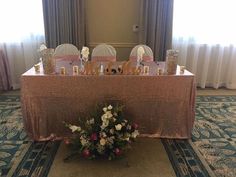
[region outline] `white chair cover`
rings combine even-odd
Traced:
[[[116,51],[114,47],[110,45],[106,44],[100,44],[98,45],[93,49],[92,54],[91,60],[94,61],[116,61]]]
[[[145,53],[143,57],[143,61],[153,61],[154,59],[152,49],[146,45],[145,45],[139,44],[141,45],[136,45],[132,50],[130,54],[130,60],[133,61],[137,61],[137,51],[140,46],[144,48]]]
[[[76,46],[75,46],[72,44],[62,44],[58,46],[57,46],[55,50],[54,57],[64,56],[73,55],[79,55],[80,53]]]

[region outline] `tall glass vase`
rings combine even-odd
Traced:
[[[54,51],[54,49],[48,48],[49,49],[45,49],[41,51],[40,52],[42,59],[43,68],[44,74],[51,74],[55,73],[55,61],[53,57]]]

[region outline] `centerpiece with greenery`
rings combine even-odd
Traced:
[[[65,124],[72,132],[72,137],[64,141],[71,147],[72,152],[72,156],[78,154],[86,158],[92,159],[102,157],[108,158],[110,160],[114,159],[121,156],[127,149],[131,147],[131,142],[139,135],[138,126],[136,123],[131,124],[128,120],[124,118],[123,111],[123,106],[118,105],[114,106],[110,105],[109,106],[105,105],[102,109],[99,109],[96,113],[86,120],[81,120],[80,118],[78,125]]]

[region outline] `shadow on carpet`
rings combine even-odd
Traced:
[[[206,177],[210,176],[223,177],[236,177],[236,96],[198,96],[196,99],[196,112],[194,128],[192,134],[192,141],[182,140],[176,140],[162,139],[162,142],[168,155],[176,174],[179,177]],[[58,141],[42,142],[32,142],[28,140],[26,134],[23,129],[22,116],[20,106],[20,97],[15,95],[1,95],[0,98],[0,176],[47,176],[56,153],[60,144]]]

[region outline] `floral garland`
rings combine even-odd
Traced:
[[[100,113],[96,113],[93,117],[85,121],[80,121],[79,125],[66,124],[66,126],[72,131],[73,135],[71,139],[65,139],[65,143],[69,145],[72,149],[74,153],[73,154],[77,153],[81,155],[86,158],[92,159],[104,156],[110,160],[118,157],[122,155],[124,151],[130,147],[130,143],[139,135],[138,126],[137,124],[130,124],[129,121],[123,118],[122,110],[123,106],[118,106],[114,107],[111,105],[103,107]]]

